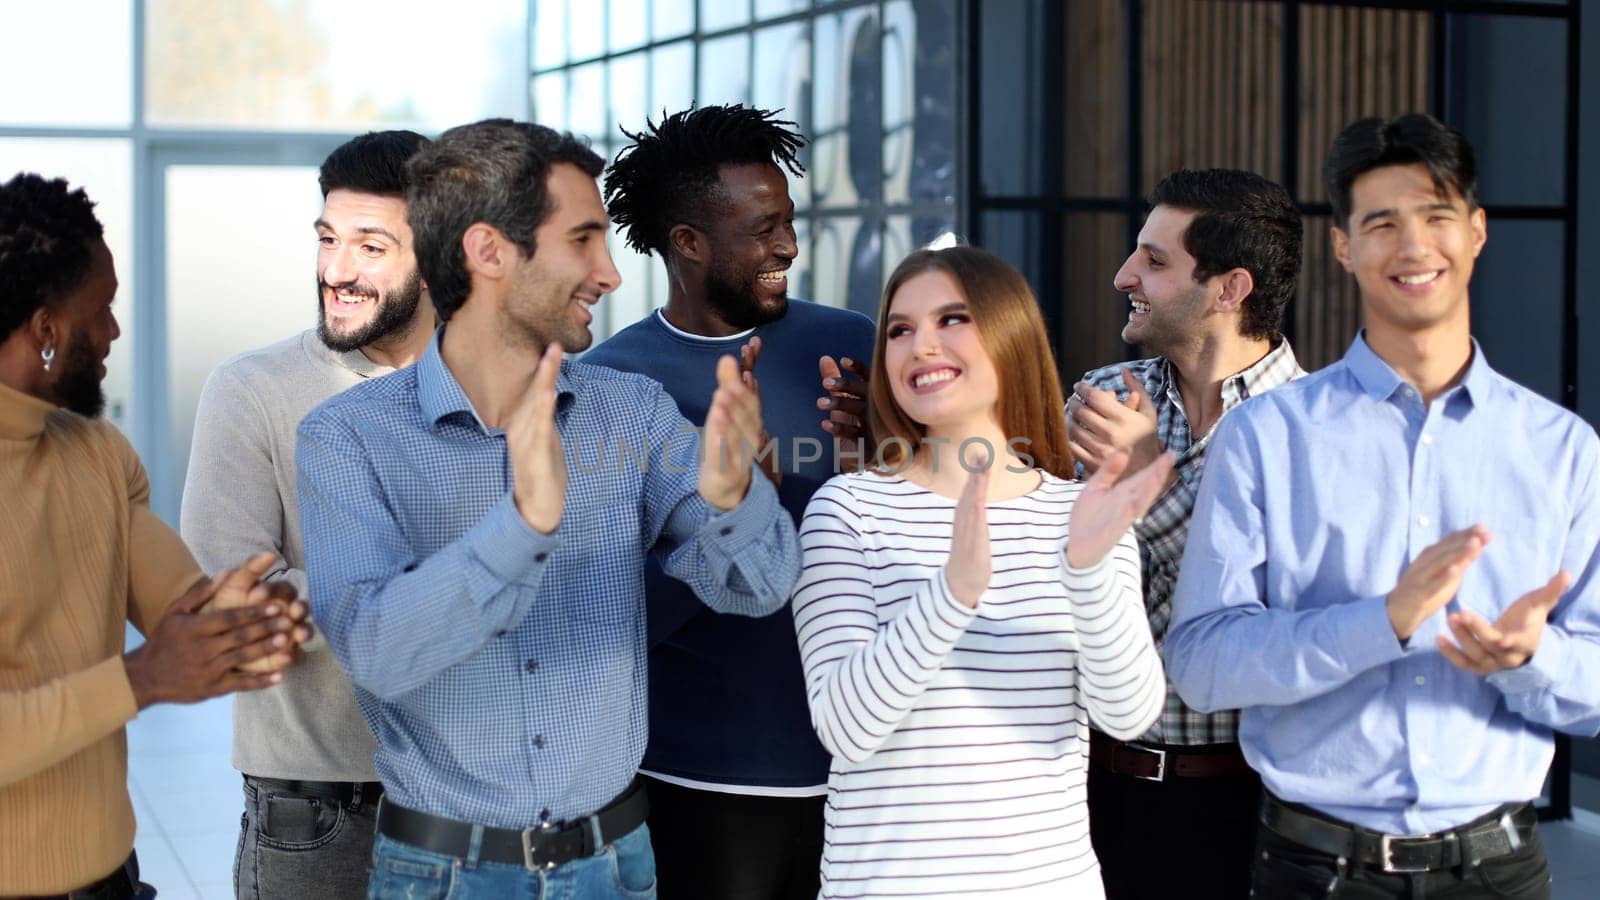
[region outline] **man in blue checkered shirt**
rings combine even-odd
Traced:
[[[537,125],[491,120],[452,129],[411,161],[408,202],[418,264],[443,324],[416,366],[358,386],[311,411],[299,428],[297,467],[314,617],[357,689],[358,701],[378,741],[376,768],[387,794],[378,814],[371,890],[375,897],[511,896],[654,897],[654,865],[636,773],[646,741],[644,559],[648,552],[714,610],[756,617],[784,605],[799,571],[794,527],[766,478],[752,478],[752,458],[763,432],[759,400],[731,356],[720,360],[703,434],[690,427],[659,383],[563,358],[590,345],[591,307],[621,282],[604,243],[608,220],[595,182],[603,161],[582,142]]]
[[[1132,305],[1122,337],[1153,357],[1087,372],[1067,403],[1069,437],[1082,469],[1092,471],[1115,449],[1132,453],[1128,471],[1136,471],[1167,449],[1179,454],[1170,486],[1135,526],[1143,556],[1147,613],[1158,647],[1164,641],[1171,612],[1171,598],[1211,435],[1221,417],[1244,400],[1304,374],[1278,328],[1301,265],[1302,226],[1299,214],[1283,187],[1250,172],[1215,169],[1174,172],[1157,184],[1137,246],[1114,277]],[[1246,765],[1237,742],[1238,711],[1201,714],[1186,707],[1169,684],[1166,710],[1149,733],[1128,744],[1093,732],[1089,792],[1091,832],[1110,900],[1189,896],[1199,878],[1216,897],[1248,895],[1260,780]]]

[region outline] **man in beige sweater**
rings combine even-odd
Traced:
[[[134,821],[126,783],[125,723],[141,709],[158,702],[188,702],[279,683],[282,671],[244,673],[237,667],[272,655],[291,660],[293,649],[306,638],[305,609],[290,587],[257,583],[275,560],[265,553],[209,581],[174,532],[149,511],[147,478],[135,453],[116,428],[96,418],[103,405],[104,360],[119,332],[111,307],[117,288],[115,268],[88,198],[59,181],[23,174],[0,186],[0,495],[6,499],[0,533],[0,895],[139,896],[133,845]],[[132,622],[147,638],[142,647],[124,653],[124,622]]]

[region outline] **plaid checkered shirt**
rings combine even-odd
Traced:
[[[1153,400],[1157,411],[1157,437],[1165,448],[1176,453],[1176,480],[1134,527],[1141,546],[1147,615],[1158,649],[1162,649],[1171,615],[1171,602],[1196,497],[1204,469],[1206,448],[1215,429],[1195,439],[1183,408],[1176,373],[1168,359],[1157,357],[1099,368],[1085,374],[1081,380],[1097,388],[1114,391],[1124,401],[1128,393],[1120,372],[1129,368]],[[1238,711],[1232,710],[1206,714],[1187,708],[1169,682],[1163,714],[1140,742],[1182,745],[1228,743],[1237,741]],[[1282,340],[1257,363],[1222,381],[1223,415],[1246,399],[1305,375],[1287,340]]]

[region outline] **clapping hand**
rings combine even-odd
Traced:
[[[1167,485],[1175,459],[1172,452],[1161,453],[1148,467],[1122,477],[1129,465],[1129,454],[1125,451],[1115,451],[1103,461],[1086,483],[1071,510],[1066,555],[1068,565],[1075,569],[1088,569],[1099,563],[1121,539],[1133,523],[1146,512]]]
[[[751,463],[763,444],[764,431],[759,395],[744,379],[738,364],[731,355],[719,359],[717,370],[717,387],[713,395],[706,418],[702,442],[698,492],[714,508],[721,511],[731,510],[743,500],[750,485]]]

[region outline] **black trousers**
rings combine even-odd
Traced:
[[[782,798],[747,796],[685,788],[645,776],[649,800],[648,822],[655,855],[659,900],[815,900],[819,892],[825,797]]]
[[[1108,900],[1169,900],[1182,897],[1243,898],[1249,895],[1252,856],[1262,785],[1254,773],[1216,778],[1178,779],[1156,782],[1091,770],[1087,781],[1091,837],[1102,871]]]
[[[1551,881],[1544,847],[1536,830],[1518,851],[1471,866],[1419,873],[1385,873],[1370,868],[1341,866],[1335,857],[1293,842],[1258,824],[1258,844],[1252,884],[1252,897],[1274,900],[1462,900],[1550,900]]]

